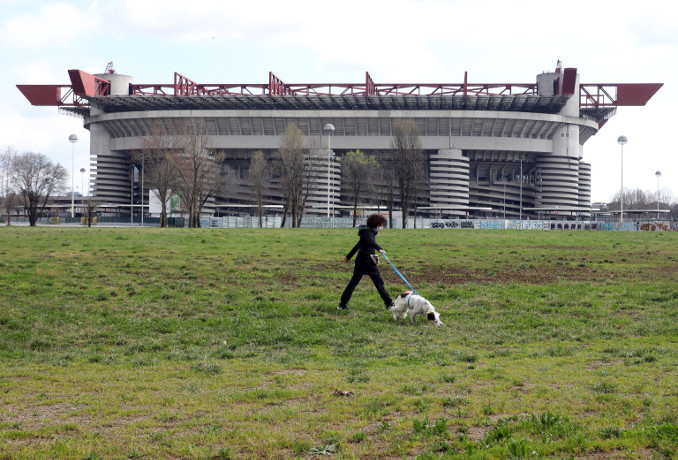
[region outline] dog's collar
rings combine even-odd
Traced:
[[[414,307],[410,307],[410,301],[411,297],[415,294],[411,293],[408,295],[407,304],[408,308],[412,309]]]

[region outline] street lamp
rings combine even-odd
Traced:
[[[81,177],[81,183],[82,185],[81,190],[81,194],[84,198],[85,189],[84,186],[84,174],[86,171],[85,167],[80,169]]]
[[[145,158],[146,154],[147,153],[143,152],[141,153],[142,157],[142,165],[141,186],[141,227],[145,226],[144,225],[144,174]]]
[[[80,170],[81,176],[81,206],[85,207],[84,206],[84,178],[85,168],[81,168]]]
[[[623,205],[624,196],[623,177],[624,177],[623,172],[623,152],[624,146],[628,141],[627,137],[622,135],[617,140],[621,147],[621,181],[620,204],[620,224],[623,223],[624,208]]]
[[[525,155],[521,153],[520,158],[520,205],[519,214],[520,226],[522,230],[522,215],[523,203],[522,199],[523,179],[523,162],[525,159]]]
[[[134,183],[134,171],[135,167],[134,164],[130,164],[130,225],[134,224],[133,223],[133,201],[134,193],[133,195]]]
[[[657,220],[659,220],[659,179],[661,175],[661,171],[656,171],[655,174],[657,178]]]
[[[328,135],[328,162],[327,185],[328,188],[327,193],[327,217],[330,218],[330,192],[331,170],[331,148],[330,144],[331,136],[335,131],[335,127],[332,123],[328,123],[323,128],[324,132]]]
[[[72,196],[71,205],[71,217],[73,220],[74,216],[74,150],[75,144],[78,140],[78,138],[76,134],[72,134],[69,136],[69,140],[72,144],[72,171],[71,178],[72,176],[72,181],[71,198]]]

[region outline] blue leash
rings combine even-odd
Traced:
[[[417,296],[418,294],[416,290],[415,290],[405,278],[402,274],[393,264],[388,258],[385,253],[381,253],[384,257],[389,263],[393,268],[395,271]],[[408,301],[409,303],[409,298]]]

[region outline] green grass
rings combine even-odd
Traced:
[[[385,230],[378,240],[411,284],[437,307],[445,327],[391,320],[368,278],[356,290],[348,311],[335,310],[352,268],[341,261],[357,239],[355,230],[267,229],[262,230],[54,228],[1,227],[0,232],[0,458],[309,458],[326,455],[342,458],[678,458],[678,233],[490,231],[468,230]],[[387,264],[381,269],[392,296],[407,288]]]

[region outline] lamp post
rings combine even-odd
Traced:
[[[623,169],[623,154],[624,146],[628,141],[627,137],[622,135],[617,140],[621,147],[621,181],[620,204],[620,224],[623,223],[624,209],[624,197],[623,176],[624,178]]]
[[[503,175],[502,181],[503,179],[503,220],[505,221],[506,219],[506,179]],[[503,226],[505,223],[504,221],[502,224],[502,228],[504,228]]]
[[[657,178],[657,220],[659,220],[659,179],[661,175],[661,171],[656,171],[655,174]]]
[[[86,172],[85,168],[81,168],[80,170],[81,176],[81,205],[84,209],[84,196],[85,191],[84,186],[84,173]]]
[[[327,217],[330,218],[330,202],[331,168],[331,145],[330,143],[331,139],[331,135],[335,132],[335,128],[333,124],[329,123],[324,126],[323,130],[328,136],[328,161],[327,184],[328,189],[327,192]]]
[[[135,170],[134,164],[130,164],[130,223],[132,226],[133,222],[133,200],[134,194],[133,196],[134,182],[134,168]]]
[[[85,190],[84,185],[84,174],[86,171],[85,167],[80,169],[81,177],[81,186],[82,184],[81,191],[81,195],[84,197]]]
[[[72,144],[72,171],[71,178],[72,176],[71,203],[71,217],[73,220],[74,216],[74,148],[75,144],[78,140],[78,138],[76,134],[72,134],[69,136],[69,140]]]
[[[523,162],[525,159],[525,155],[521,153],[520,158],[520,205],[519,214],[520,226],[522,230],[522,215],[523,203],[522,199],[523,179]]]
[[[141,227],[145,226],[144,225],[144,173],[145,159],[146,153],[142,151],[142,165],[141,186]]]

